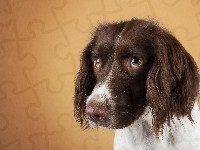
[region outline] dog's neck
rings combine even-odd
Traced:
[[[163,126],[163,128],[158,137],[152,132],[152,116],[150,107],[147,107],[145,113],[136,121],[132,124],[126,128],[122,129],[116,131],[115,138],[115,150],[126,150],[130,148],[141,149],[155,149],[153,150],[162,149],[172,149],[179,148],[180,144],[186,142],[191,141],[187,139],[190,138],[198,137],[198,132],[200,125],[200,121],[198,122],[191,123],[187,117],[183,117],[178,119],[175,116],[169,127],[166,122]],[[192,116],[194,120],[200,120],[196,118],[200,118],[200,114],[199,109],[196,102],[192,111]],[[200,139],[195,139],[196,141],[200,141]],[[128,145],[128,147],[124,147],[124,145]],[[188,146],[189,149],[192,148]],[[185,147],[182,148],[185,149]]]

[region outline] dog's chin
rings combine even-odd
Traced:
[[[94,129],[99,127],[98,123],[92,122],[94,121],[89,120],[88,123],[90,128]]]
[[[97,128],[112,129],[122,129],[129,126],[130,125],[132,124],[130,123],[124,124],[124,122],[118,123],[114,121],[106,122],[96,122],[89,120],[88,123],[89,123],[89,127],[93,129]]]

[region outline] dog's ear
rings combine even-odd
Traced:
[[[80,123],[83,128],[87,128],[87,121],[85,117],[86,100],[92,91],[96,83],[96,80],[93,71],[93,63],[91,57],[91,51],[92,51],[95,44],[95,39],[94,37],[88,45],[87,45],[82,54],[81,59],[80,65],[80,69],[77,75],[75,83],[75,87],[74,106],[74,116],[75,116],[77,121]]]
[[[176,38],[165,30],[161,29],[161,31],[155,36],[154,40],[153,45],[155,52],[155,58],[154,63],[149,73],[147,81],[147,99],[149,104],[152,109],[153,119],[153,130],[156,134],[161,129],[164,123],[170,123],[170,120],[172,120],[174,115],[179,118],[179,117],[186,116],[192,121],[191,114],[192,109],[199,90],[199,78],[198,69],[192,57],[188,54],[184,48]]]

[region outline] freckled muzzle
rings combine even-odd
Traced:
[[[109,89],[108,88],[106,83],[102,83],[101,85],[96,86],[91,94],[87,99],[86,101],[86,105],[85,114],[88,120],[94,124],[92,125],[98,126],[105,123],[108,117],[109,110],[108,106],[108,102],[111,97],[111,94]]]
[[[86,101],[86,106],[85,113],[86,117],[89,121],[89,123],[92,128],[95,127],[99,127],[99,126],[111,129],[120,129],[125,127],[131,124],[137,117],[137,108],[135,109],[130,101],[130,95],[127,89],[123,90],[126,92],[122,92],[118,93],[111,88],[113,86],[108,86],[108,82],[106,82],[94,88],[93,92],[91,94]]]
[[[129,105],[125,106],[121,106],[117,105],[115,107],[113,106],[103,106],[96,103],[90,103],[86,106],[85,113],[86,115],[88,120],[89,120],[90,127],[94,128],[95,127],[104,127],[110,129],[121,129],[130,125],[135,119],[133,119],[137,117],[133,110],[133,107]]]

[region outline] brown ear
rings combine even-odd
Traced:
[[[188,54],[184,48],[176,38],[166,31],[162,30],[158,35],[157,33],[154,43],[155,55],[155,60],[153,65],[149,73],[147,81],[147,99],[152,110],[153,116],[153,132],[158,133],[162,127],[165,122],[170,123],[170,120],[173,119],[173,114],[177,117],[186,116],[192,121],[191,114],[192,109],[199,90],[199,78],[198,69],[192,57]]]
[[[93,73],[93,63],[91,57],[91,52],[93,48],[95,43],[95,39],[93,39],[86,47],[83,52],[82,55],[80,66],[80,69],[77,75],[75,83],[75,87],[74,106],[74,116],[75,116],[77,121],[80,123],[83,128],[87,128],[87,122],[85,118],[86,99],[90,94],[92,91],[96,83],[96,81],[95,77]]]

